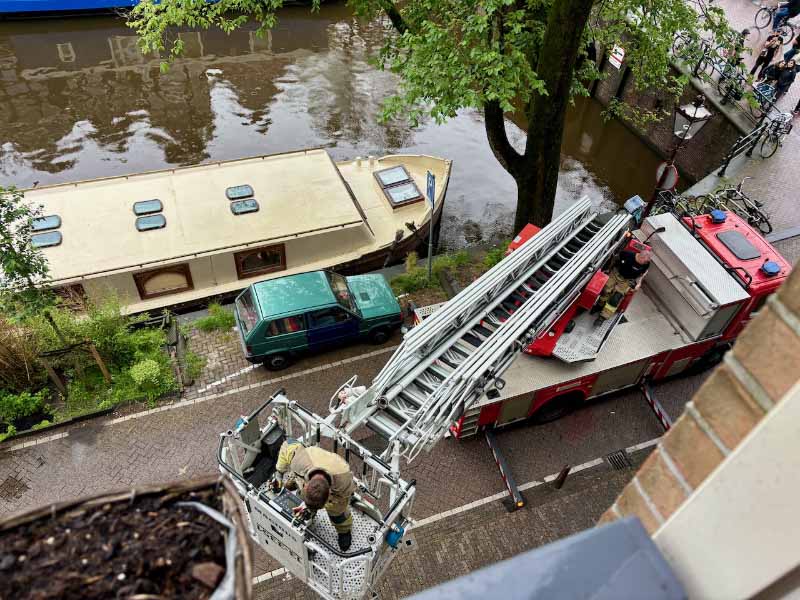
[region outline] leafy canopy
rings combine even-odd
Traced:
[[[568,27],[568,23],[549,22],[551,4],[570,0],[407,0],[398,5],[389,0],[349,0],[349,5],[357,16],[369,19],[383,18],[387,31],[385,44],[377,60],[379,66],[391,69],[402,77],[398,95],[385,101],[386,116],[405,115],[414,123],[428,113],[439,122],[453,116],[462,108],[479,108],[496,101],[505,112],[528,104],[534,94],[548,95],[544,80],[540,76],[539,53],[547,28]],[[677,32],[683,32],[691,41],[684,50],[689,54],[699,54],[703,37],[712,40],[713,53],[734,45],[735,35],[728,26],[721,9],[705,4],[704,0],[596,0],[582,40],[586,49],[593,41],[600,47],[624,46],[634,81],[639,89],[661,88],[677,94],[689,80],[670,69],[670,54]],[[212,4],[201,0],[142,0],[130,13],[128,24],[139,33],[142,51],[164,55],[171,60],[184,50],[174,28],[186,26],[205,29],[215,26],[229,33],[253,18],[259,23],[258,34],[262,35],[276,23],[276,12],[283,4],[283,0],[220,0]],[[570,93],[588,95],[586,84],[599,76],[593,60],[582,60]],[[312,9],[318,9],[320,0],[313,0]]]
[[[37,285],[46,280],[49,272],[47,261],[40,249],[33,246],[32,238],[34,221],[41,216],[41,207],[33,207],[25,203],[23,193],[13,187],[5,188],[0,186],[0,311],[10,317],[20,318],[52,305],[53,297],[49,291],[38,288]]]

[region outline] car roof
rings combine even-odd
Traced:
[[[295,314],[319,307],[336,304],[336,300],[327,279],[325,271],[316,271],[277,278],[255,283],[252,287],[264,319],[268,319]]]

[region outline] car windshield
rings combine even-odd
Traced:
[[[358,312],[356,305],[344,277],[336,273],[326,272],[327,277],[332,290],[337,301],[342,307],[351,312],[357,314]]]
[[[252,289],[249,288],[236,299],[236,307],[245,338],[258,322],[259,317],[257,308],[253,300]]]

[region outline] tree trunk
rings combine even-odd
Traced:
[[[519,170],[512,172],[518,186],[518,201],[513,232],[517,232],[528,222],[544,227],[552,218],[560,163],[560,152],[566,111],[570,100],[570,92],[575,68],[581,45],[582,35],[591,11],[594,0],[559,0],[552,5],[536,69],[548,92],[547,96],[535,94],[529,104],[527,114],[528,127],[525,150]]]

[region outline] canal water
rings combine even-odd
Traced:
[[[380,23],[365,23],[352,18],[344,3],[326,3],[316,15],[305,7],[288,7],[280,13],[278,26],[262,39],[249,27],[233,33],[180,31],[187,52],[165,75],[159,73],[159,59],[140,55],[135,37],[122,20],[111,16],[0,23],[0,183],[24,187],[79,180],[317,146],[326,146],[335,159],[400,152],[429,153],[455,160],[441,231],[441,244],[445,249],[493,242],[509,234],[516,197],[514,180],[498,165],[488,146],[480,112],[467,109],[441,126],[429,120],[413,129],[402,119],[380,124],[381,101],[397,90],[397,77],[372,67],[370,61],[386,32]],[[563,147],[556,212],[583,194],[608,207],[634,194],[649,195],[658,158],[619,122],[603,122],[601,106],[583,98],[569,111]],[[506,124],[511,139],[521,145],[524,133],[511,120]]]

